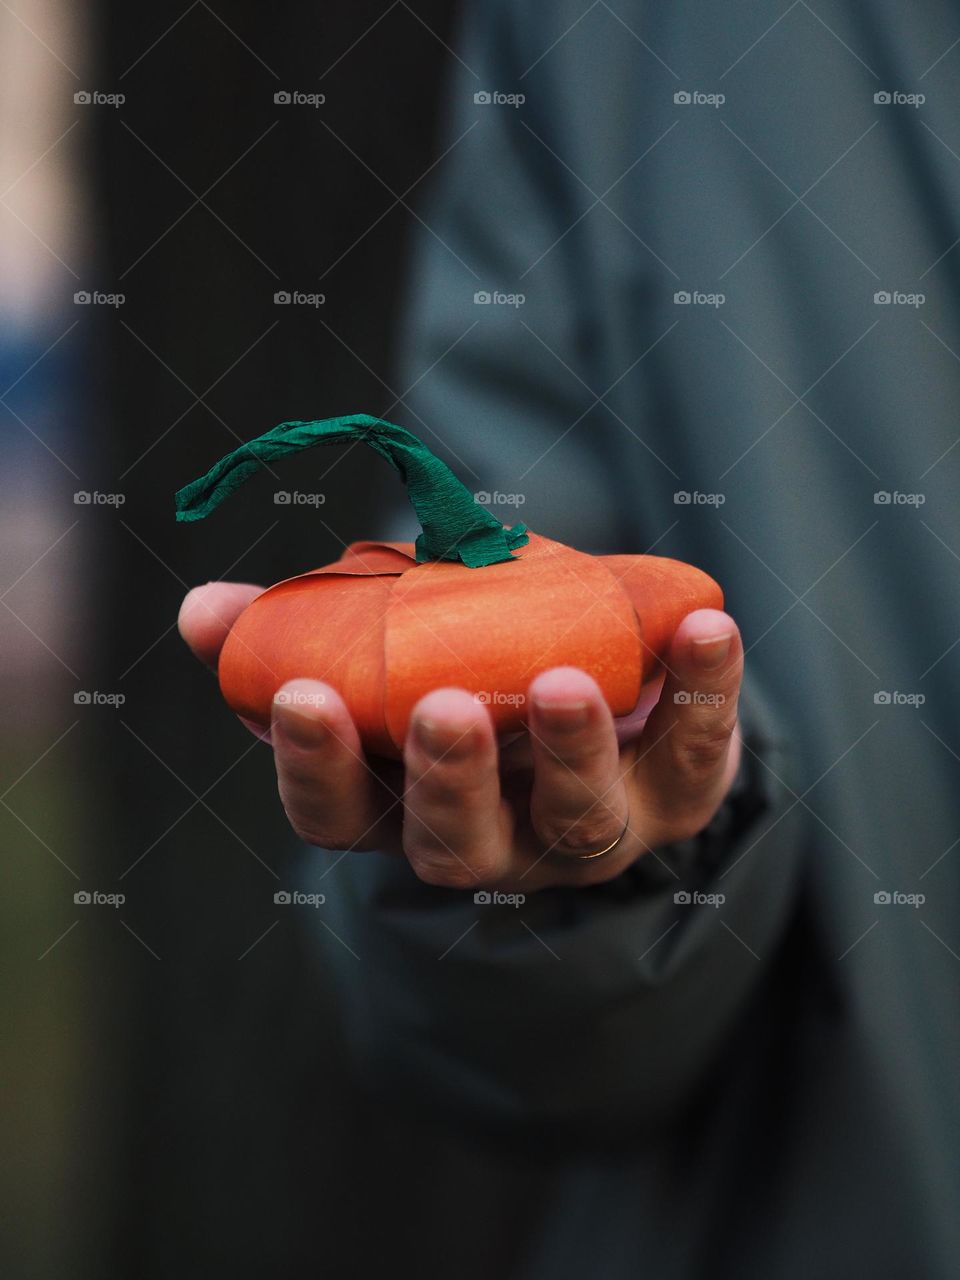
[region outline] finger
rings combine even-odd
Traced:
[[[381,828],[390,800],[365,759],[358,733],[343,699],[332,686],[316,680],[296,679],[285,683],[274,697],[271,728],[280,795],[286,814],[296,834],[307,843],[333,849],[377,849],[385,838]]]
[[[181,635],[196,657],[206,665],[215,668],[221,650],[232,625],[251,601],[263,592],[264,588],[251,584],[213,582],[190,590],[182,602],[178,617],[178,627]]]
[[[534,780],[530,804],[531,821],[540,840],[558,855],[580,855],[602,849],[619,838],[628,820],[628,799],[621,773],[618,744],[611,713],[596,680],[575,667],[556,667],[537,676],[529,688],[530,708],[529,723]]]
[[[501,808],[496,737],[488,710],[464,689],[444,688],[431,691],[416,703],[403,751],[407,775],[403,834],[404,850],[418,877],[427,883],[455,888],[476,888],[497,883],[508,869],[509,849],[505,812]]]
[[[649,717],[634,775],[641,781],[645,808],[659,830],[653,835],[656,842],[695,835],[704,827],[719,806],[734,777],[739,760],[740,740],[736,732],[737,706],[743,670],[743,651],[739,632],[732,618],[720,610],[699,610],[687,615],[676,631],[668,658],[668,671],[660,701]],[[651,744],[644,754],[643,743]]]
[[[613,721],[618,742],[621,747],[639,737],[653,708],[660,697],[665,672],[661,671],[642,686],[635,708],[625,716],[615,717]],[[499,741],[501,774],[522,771],[532,772],[533,764],[532,751],[528,732],[524,730],[500,734]]]
[[[660,672],[650,680],[641,689],[634,708],[624,716],[613,716],[613,726],[617,733],[617,741],[622,746],[640,737],[650,713],[657,704],[663,685],[664,671]],[[530,772],[534,766],[530,744],[530,735],[524,729],[500,734],[500,774],[524,771]]]

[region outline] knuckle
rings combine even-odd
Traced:
[[[428,885],[453,889],[463,889],[474,888],[479,882],[479,877],[469,866],[452,856],[449,851],[441,847],[420,846],[406,849],[408,859],[419,880]]]
[[[724,759],[729,748],[732,731],[724,724],[715,722],[679,734],[673,746],[673,762],[680,771],[695,778],[705,777],[715,772]]]
[[[605,808],[598,814],[585,814],[575,819],[565,820],[554,815],[544,815],[535,817],[535,826],[540,839],[549,847],[558,852],[570,851],[574,853],[602,848],[614,840],[623,828],[623,822]]]
[[[432,775],[415,781],[411,790],[419,806],[430,809],[459,807],[463,799],[463,789],[450,779]]]
[[[278,782],[282,793],[306,792],[315,789],[318,785],[317,773],[310,759],[300,755],[292,756],[288,753],[278,760]]]
[[[604,735],[579,731],[577,737],[558,735],[544,736],[542,749],[545,755],[547,766],[562,772],[584,773],[589,772],[600,762],[605,760],[609,747],[609,739]]]
[[[326,809],[325,798],[315,778],[311,776],[297,777],[285,769],[278,772],[277,789],[283,807],[291,824],[296,831],[300,814],[319,812]],[[305,825],[312,827],[313,823],[311,818]]]
[[[470,769],[436,766],[411,778],[410,788],[417,796],[420,803],[433,807],[448,807],[468,808],[475,803],[488,787],[491,773],[488,769]]]
[[[331,849],[339,849],[348,847],[348,843],[338,842],[329,834],[320,832],[311,822],[298,819],[288,813],[288,820],[297,838],[308,845]]]

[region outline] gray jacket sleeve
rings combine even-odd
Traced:
[[[488,1123],[521,1119],[589,1130],[666,1124],[694,1097],[724,1053],[772,966],[796,897],[803,805],[797,802],[786,741],[759,690],[749,683],[741,706],[746,748],[735,787],[710,826],[694,840],[656,851],[611,883],[585,890],[545,890],[518,906],[476,903],[471,895],[423,886],[404,863],[379,856],[344,859],[328,881],[328,917],[351,951],[327,937],[328,960],[342,985],[347,1031],[362,1069],[378,1089],[480,1116]],[[580,207],[542,146],[527,133],[543,129],[552,105],[540,98],[525,105],[522,125],[510,105],[474,101],[474,94],[522,93],[521,68],[509,24],[499,32],[484,6],[474,6],[451,87],[444,157],[417,236],[405,329],[404,385],[415,384],[395,415],[445,456],[469,487],[518,498],[519,516],[536,530],[591,551],[624,551],[623,531],[634,526],[601,439],[589,432],[594,391],[585,394],[563,362],[602,372],[604,352],[591,350],[591,261],[574,224]],[[393,534],[414,533],[399,516]]]

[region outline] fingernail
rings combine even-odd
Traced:
[[[283,733],[296,745],[304,747],[318,747],[329,737],[329,727],[325,721],[304,714],[292,708],[289,704],[275,703]]]
[[[712,669],[721,665],[726,659],[730,650],[732,638],[732,633],[722,636],[694,640],[691,647],[694,662],[703,669]]]
[[[466,730],[421,717],[414,722],[414,733],[418,743],[426,753],[435,758],[451,759],[466,756],[473,750],[474,744],[473,726],[468,726]]]
[[[537,695],[533,700],[538,712],[544,715],[551,727],[575,729],[583,727],[587,723],[590,703],[586,700],[552,699]]]

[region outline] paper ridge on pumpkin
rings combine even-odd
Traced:
[[[516,560],[489,566],[464,581],[462,568],[447,562],[425,563],[397,579],[388,603],[385,636],[386,658],[385,720],[390,736],[396,747],[402,746],[413,705],[430,689],[445,686],[465,687],[486,705],[499,731],[518,728],[525,720],[526,689],[536,675],[552,666],[578,665],[598,681],[615,716],[632,710],[639,694],[641,669],[641,623],[627,594],[602,561],[529,531],[529,543],[517,552]],[[536,582],[526,580],[535,571]]]

